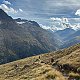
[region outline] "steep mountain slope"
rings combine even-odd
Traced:
[[[60,46],[62,47],[60,48],[66,48],[70,46],[74,45],[78,43],[80,43],[80,30],[79,30],[74,33],[70,35],[66,38],[65,39],[64,44]]]
[[[74,45],[80,43],[80,36],[75,36],[77,37],[73,38],[70,40],[65,41],[63,45],[61,45],[61,48],[66,48]]]
[[[79,75],[80,71],[80,44],[77,44],[77,45],[70,47],[66,49],[53,52],[49,53],[36,56],[31,57],[24,59],[9,63],[8,64],[0,65],[0,80],[6,80],[4,79],[11,80],[17,80],[15,79],[20,80],[54,80],[52,79],[59,80],[79,80],[80,78],[80,73]]]
[[[76,32],[72,34],[65,38],[67,39],[65,40],[69,40],[77,37],[80,36],[80,30],[76,31]]]
[[[6,20],[11,21],[14,20],[9,16],[1,9],[0,10],[0,20],[3,21],[8,21]]]
[[[59,36],[64,40],[66,39],[64,38],[66,38],[75,32],[76,31],[70,28],[67,28],[63,30],[59,30],[54,33]]]
[[[60,48],[64,49],[62,48],[66,48],[69,47],[78,43],[80,43],[80,30],[76,31],[70,28],[65,28],[67,29],[57,31],[54,33],[58,39],[59,39],[63,42],[60,47]]]
[[[35,27],[33,24],[35,23],[27,23],[27,22],[21,25],[25,27],[24,28],[30,32],[42,45],[46,50],[51,51],[55,49],[56,50],[57,50],[60,44],[60,41],[55,38],[54,34],[51,33],[43,29],[39,26]],[[30,25],[31,24],[33,25]]]
[[[9,16],[2,10],[0,8],[0,64],[12,61],[18,59],[24,58],[30,56],[36,55],[42,53],[48,52],[54,50],[56,50],[58,48],[57,41],[54,37],[53,34],[52,34],[45,30],[40,27],[36,22],[32,21],[25,20],[23,21],[27,21],[23,24],[19,24]]]

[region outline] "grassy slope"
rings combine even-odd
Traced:
[[[67,80],[67,79],[69,76],[69,80],[73,79],[72,78],[77,80],[77,79],[79,80],[80,78],[80,73],[79,75],[80,71],[80,44],[78,44],[76,45],[66,49],[54,52],[49,53],[36,56],[35,56],[28,58],[27,58],[13,62],[7,64],[1,65],[0,66],[0,80],[48,80],[52,79],[59,80]],[[67,70],[64,68],[68,68]]]
[[[0,80],[48,80],[52,79],[61,80],[65,80],[64,76],[61,74],[63,73],[61,73],[55,69],[53,69],[51,65],[46,64],[42,63],[37,59],[40,57],[37,56],[35,57],[33,57],[25,59],[18,61],[3,65],[0,66]]]

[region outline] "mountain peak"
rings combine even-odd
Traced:
[[[9,16],[8,16],[6,12],[4,12],[1,8],[0,10],[0,20],[3,21],[11,21],[13,19]]]

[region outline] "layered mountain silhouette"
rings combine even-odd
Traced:
[[[60,44],[59,40],[55,39],[54,35],[51,33],[41,28],[38,23],[34,21],[31,21],[18,19],[15,20],[11,18],[13,17],[8,16],[1,8],[0,11],[0,64],[5,63],[19,59],[24,58],[26,57],[35,55],[51,51],[57,50]],[[20,24],[16,22],[25,22],[22,24]]]
[[[58,39],[59,39],[63,42],[60,47],[61,48],[65,48],[69,47],[78,43],[80,43],[80,30],[76,31],[74,29],[70,28],[67,28],[63,30],[59,30],[55,32],[54,33]]]
[[[80,43],[80,30],[79,30],[74,33],[65,38],[65,41],[64,44],[60,47],[65,48],[66,48],[70,46],[74,45],[78,43]]]
[[[76,31],[71,28],[67,28],[63,30],[59,30],[55,32],[55,34],[62,38],[64,40],[68,37],[74,33],[76,33],[74,32]]]
[[[76,31],[74,31],[76,32],[72,34],[67,37],[66,40],[69,40],[74,38],[80,36],[80,30]]]

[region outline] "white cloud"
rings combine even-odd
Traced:
[[[61,18],[55,18],[53,17],[49,19],[52,19],[50,20],[57,21],[62,21]]]
[[[23,10],[19,8],[19,11],[22,12],[23,12]]]
[[[39,25],[44,29],[49,30],[53,31],[53,32],[58,30],[62,30],[62,28],[55,27],[57,26],[55,25],[51,26],[47,26],[40,24]]]
[[[54,18],[50,18],[53,22],[52,23],[52,27],[57,30],[62,30],[66,28],[72,28],[70,23],[69,22],[68,18],[56,18],[52,17]]]
[[[3,3],[7,5],[11,5],[12,4],[8,1],[4,0]]]
[[[76,23],[78,24],[71,25],[72,29],[77,30],[79,30],[80,28],[80,23]]]
[[[69,22],[67,18],[57,18],[51,17],[53,18],[49,18],[56,23],[56,22],[59,23],[68,23]]]
[[[67,18],[57,18],[51,17],[53,18],[49,18],[53,21],[53,25],[57,25],[57,26],[61,27],[62,25],[63,29],[65,26],[66,28],[69,27],[65,25],[68,25],[69,23],[69,22]],[[60,26],[59,26],[59,25],[60,25]]]
[[[42,25],[44,24],[38,24],[44,29],[50,29],[50,27],[48,26]]]
[[[80,16],[80,9],[78,9],[75,14],[76,15]]]
[[[8,5],[2,4],[0,5],[0,9],[4,10],[6,13],[10,13],[14,14],[18,12],[19,11],[17,11],[11,7],[6,6]]]
[[[62,30],[66,28],[71,28],[75,30],[79,30],[80,28],[80,18],[57,18],[51,17],[53,18],[50,18],[51,23],[50,26],[46,26],[41,24],[40,25],[43,29],[47,29],[53,31]]]
[[[63,18],[61,19],[63,23],[68,23],[68,21],[69,23],[68,18]]]
[[[58,30],[62,30],[66,28],[71,28],[75,30],[76,30],[80,29],[80,18],[71,18],[73,19],[69,18],[49,18],[53,21],[53,25],[52,23],[53,28],[57,29]],[[72,23],[70,22],[73,21]]]
[[[22,24],[26,22],[17,22],[18,24]]]

